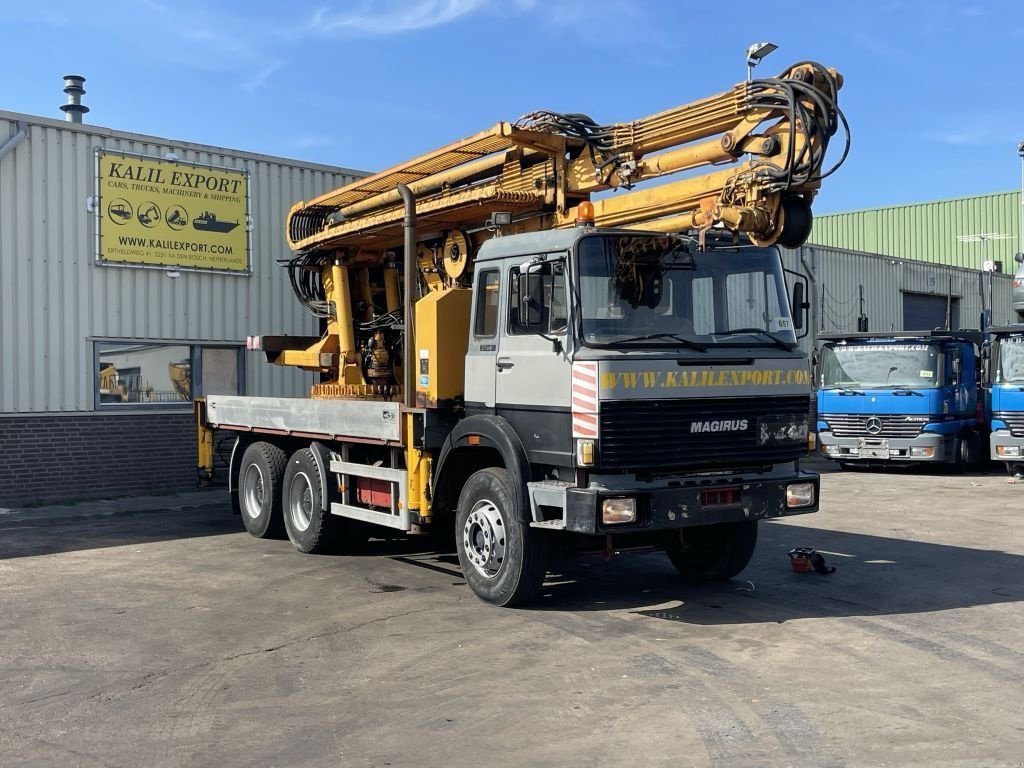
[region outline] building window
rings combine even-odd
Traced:
[[[95,407],[104,409],[130,406],[190,408],[194,398],[206,394],[242,394],[244,373],[241,348],[175,343],[125,340],[94,341]]]

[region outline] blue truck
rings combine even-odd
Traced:
[[[1024,325],[991,327],[988,331],[990,348],[988,358],[989,407],[991,412],[990,457],[993,461],[1005,463],[1010,474],[1021,474],[1024,470]]]
[[[980,375],[983,335],[978,331],[936,331],[917,332],[859,333],[831,333],[817,336],[821,346],[817,369],[817,423],[819,451],[845,469],[871,465],[895,466],[922,463],[947,463],[962,468],[978,462],[987,428]]]

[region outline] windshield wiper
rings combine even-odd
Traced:
[[[924,395],[907,385],[903,384],[897,384],[895,385],[887,385],[886,388],[890,388],[895,390],[908,396],[911,395],[924,396]]]
[[[730,336],[748,334],[757,334],[771,340],[777,346],[788,351],[793,350],[798,345],[794,342],[789,342],[779,337],[764,329],[754,327],[733,329],[715,333],[714,336]]]
[[[865,393],[859,390],[849,388],[841,385],[830,386],[826,386],[822,388],[826,391],[836,391],[844,395],[850,394],[853,395],[859,395],[863,396]]]
[[[663,339],[667,339],[676,341],[689,348],[703,352],[707,350],[707,345],[692,340],[672,333],[655,333],[616,340],[611,346],[625,343]]]

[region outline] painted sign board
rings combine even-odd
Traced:
[[[97,151],[97,260],[99,264],[250,274],[249,175],[245,170],[197,165],[179,160],[120,153],[102,149]]]

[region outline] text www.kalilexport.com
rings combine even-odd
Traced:
[[[232,254],[233,250],[232,246],[204,243],[197,243],[185,241],[166,240],[125,236],[118,236],[119,245],[126,247],[158,249],[168,251],[189,251],[197,253]]]

